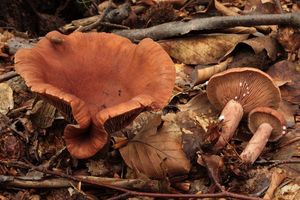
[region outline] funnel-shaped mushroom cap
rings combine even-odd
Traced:
[[[265,107],[258,107],[253,110],[249,113],[248,120],[248,126],[251,132],[255,133],[259,126],[264,123],[267,123],[271,125],[273,129],[271,135],[269,139],[269,141],[275,141],[279,139],[286,131],[286,121],[282,115],[282,114],[275,110],[271,108]]]
[[[217,109],[222,110],[229,100],[234,100],[239,103],[243,106],[244,113],[248,113],[254,108],[263,106],[267,107],[278,108],[281,100],[280,90],[273,82],[270,76],[260,70],[253,68],[233,68],[217,74],[211,77],[208,83],[207,88],[207,94],[210,101]]]
[[[175,71],[173,62],[165,51],[156,43],[150,39],[144,39],[137,45],[132,43],[127,39],[113,34],[103,33],[73,33],[67,36],[54,31],[47,34],[45,38],[41,39],[33,49],[20,49],[15,55],[15,70],[24,78],[28,86],[62,111],[71,124],[65,128],[64,135],[67,147],[73,157],[80,158],[86,158],[92,156],[106,144],[108,139],[108,134],[120,129],[129,123],[141,112],[146,109],[159,109],[166,105],[173,90],[175,79]]]

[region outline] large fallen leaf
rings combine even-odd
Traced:
[[[191,166],[190,163],[182,149],[181,134],[180,128],[174,123],[170,122],[165,122],[161,129],[157,130],[157,126],[159,126],[161,122],[156,122],[156,125],[151,127],[141,132],[137,135],[130,141],[126,147],[120,149],[120,152],[125,162],[130,168],[135,170],[139,173],[142,173],[152,178],[157,178],[161,179],[167,176],[172,176],[176,175],[185,174],[189,172]]]
[[[281,61],[275,64],[276,65],[271,66],[267,72],[273,79],[277,85],[278,86],[280,87],[281,93],[283,99],[290,102],[294,104],[300,104],[300,73],[297,69],[297,65],[294,63],[287,61]]]
[[[160,41],[160,45],[168,52],[170,56],[181,62],[185,64],[200,64],[205,65],[218,63],[219,59],[224,56],[227,52],[229,50],[233,47],[238,43],[248,38],[248,34],[212,34],[210,35],[204,35],[196,37],[167,40]]]
[[[10,110],[14,107],[13,92],[9,85],[5,83],[1,83],[0,86],[0,113],[5,115],[6,114],[7,114],[9,110]]]
[[[265,37],[257,37],[246,40],[239,43],[230,50],[228,52],[221,60],[225,60],[229,57],[233,57],[233,62],[232,60],[229,66],[230,68],[237,67],[246,67],[250,66],[262,69],[264,70],[266,66],[268,66],[272,61],[276,60],[278,52],[278,44],[275,39],[272,38],[267,36],[263,36]]]

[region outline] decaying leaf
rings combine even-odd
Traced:
[[[227,52],[229,50],[233,47],[238,43],[248,38],[248,34],[213,34],[209,35],[203,35],[196,37],[167,40],[160,41],[160,45],[168,52],[170,56],[181,62],[185,64],[195,64],[195,65],[199,64],[203,65],[214,64],[218,63],[219,59],[224,56]]]
[[[5,83],[0,83],[0,113],[5,115],[6,114],[7,114],[9,110],[13,109],[14,105],[13,94],[13,92],[9,85]]]
[[[190,169],[190,163],[182,149],[181,138],[181,132],[179,127],[174,123],[169,122],[165,121],[163,125],[159,130],[157,127],[162,122],[156,122],[155,126],[150,127],[137,135],[129,142],[127,146],[119,150],[125,162],[129,167],[139,171],[136,173],[143,173],[149,177],[156,178],[163,178],[167,176],[171,176],[188,173]]]
[[[271,66],[267,72],[273,79],[278,86],[280,86],[281,94],[283,99],[290,102],[294,104],[300,104],[300,73],[297,69],[297,65],[294,63],[287,61],[281,61],[275,64],[276,65]]]
[[[283,186],[278,190],[275,193],[273,200],[296,200],[300,199],[300,182],[298,177],[298,181],[290,182],[287,184]]]
[[[110,171],[106,166],[104,160],[89,160],[86,164],[87,168],[88,166],[88,171],[90,172],[92,176],[103,176],[107,175]]]
[[[191,84],[192,86],[192,81],[191,74],[193,70],[193,68],[184,64],[175,64],[176,74],[176,79],[175,84],[179,87],[183,89],[186,88],[190,88]]]
[[[183,134],[182,135],[182,146],[183,150],[189,159],[190,160],[194,160],[198,151],[201,151],[201,146],[203,142],[204,141],[206,124],[202,123],[203,124],[199,123],[198,118],[195,112],[188,110],[189,111],[178,112],[175,114],[169,114],[164,117],[165,121],[167,116],[168,117],[168,121],[175,121],[172,123],[176,123],[180,128]],[[204,129],[203,126],[205,127]]]
[[[32,123],[36,125],[37,127],[42,128],[47,128],[51,126],[55,118],[56,108],[50,104],[41,100],[37,102],[36,102],[30,114],[31,116]]]
[[[212,179],[213,180],[217,181],[219,184],[221,181],[221,173],[224,169],[224,163],[223,159],[219,156],[215,155],[201,155],[203,161]]]

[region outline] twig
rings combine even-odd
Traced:
[[[103,21],[105,17],[109,12],[112,6],[112,0],[109,0],[108,2],[108,6],[106,8],[97,20],[91,24],[88,25],[83,27],[79,27],[76,31],[85,32],[95,28],[99,26],[102,21]]]
[[[184,35],[192,31],[218,30],[219,29],[231,28],[237,26],[246,26],[246,27],[262,25],[286,25],[291,26],[300,27],[300,14],[296,13],[290,13],[286,14],[268,14],[256,15],[234,16],[221,16],[205,18],[199,18],[191,20],[187,22],[171,22],[162,24],[148,28],[143,29],[121,30],[117,30],[113,32],[115,33],[128,38],[132,40],[140,40],[144,38],[151,38],[155,40],[176,36]]]
[[[293,138],[282,144],[279,144],[277,148],[280,148],[291,145],[291,144],[300,140],[300,136],[296,136],[298,137]]]
[[[112,197],[106,200],[115,200],[124,199],[129,196],[130,196],[130,193],[124,193],[119,195],[118,195],[114,197]]]
[[[280,160],[276,162],[268,167],[268,169],[270,169],[279,165],[286,164],[300,164],[300,160]]]
[[[17,76],[18,75],[15,71],[12,71],[8,72],[2,75],[0,75],[0,83],[8,80],[12,78]]]
[[[255,164],[268,165],[270,166],[267,168],[270,169],[279,165],[286,164],[296,164],[300,163],[300,160],[269,160],[265,161],[264,160],[260,161],[255,161]],[[269,165],[270,163],[272,165]]]
[[[35,170],[38,171],[48,174],[61,177],[66,178],[71,180],[103,187],[108,188],[126,193],[131,196],[146,196],[150,197],[171,198],[218,198],[227,197],[245,200],[262,200],[261,198],[251,197],[239,194],[228,192],[226,191],[218,193],[212,194],[174,194],[156,193],[140,192],[134,191],[120,187],[109,184],[107,184],[92,180],[82,177],[78,177],[65,174],[61,172],[48,170],[48,169],[43,168],[17,161],[8,161],[0,160],[0,164],[17,167]]]
[[[45,180],[24,180],[17,178],[19,177],[5,176],[1,175],[1,178],[8,181],[1,182],[8,186],[18,187],[23,188],[59,188],[70,187],[73,185],[71,181],[67,179],[61,178],[49,178]]]

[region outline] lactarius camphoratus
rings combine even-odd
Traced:
[[[263,150],[268,141],[272,141],[272,142],[276,141],[283,136],[286,132],[286,121],[281,113],[275,110],[267,107],[258,107],[253,110],[249,113],[248,120],[248,126],[250,130],[254,135],[253,136],[244,150],[240,156],[244,163],[254,163],[259,156]]]
[[[280,90],[274,83],[269,75],[260,70],[253,68],[243,68],[233,68],[212,76],[208,82],[207,89],[208,100],[219,110],[222,110],[219,118],[223,121],[222,131],[218,141],[214,146],[215,150],[220,150],[231,140],[239,123],[243,116],[252,110],[257,107],[269,107],[277,109],[281,100]]]
[[[39,94],[61,111],[69,122],[64,131],[64,137],[67,148],[72,156],[78,158],[87,158],[93,156],[107,144],[110,133],[119,130],[128,124],[141,112],[145,110],[162,109],[167,103],[172,93],[175,81],[175,69],[172,60],[159,44],[150,39],[144,39],[138,44],[134,44],[126,38],[111,33],[84,33],[76,32],[69,35],[63,35],[56,31],[49,33],[31,49],[22,49],[17,52],[15,58],[15,69],[25,80],[30,89]]]

